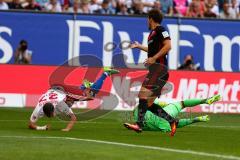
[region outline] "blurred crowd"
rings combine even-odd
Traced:
[[[37,11],[60,12],[78,13],[93,14],[106,14],[129,15],[145,15],[150,9],[155,8],[161,10],[163,14],[169,16],[192,17],[200,18],[207,17],[213,18],[234,19],[240,19],[240,0],[0,0],[0,10],[17,9],[32,10]]]

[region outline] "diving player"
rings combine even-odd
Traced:
[[[160,102],[157,100],[154,101],[154,103],[159,106],[154,108],[149,108],[145,115],[145,119],[143,128],[141,129],[146,130],[158,131],[167,132],[171,132],[171,128],[170,123],[166,120],[158,116],[159,112],[158,113],[159,108],[163,108],[168,114],[175,118],[177,118],[178,114],[182,111],[181,110],[187,107],[193,107],[197,105],[203,104],[207,104],[210,105],[215,102],[220,100],[222,96],[218,95],[213,95],[215,96],[205,99],[190,99],[179,102],[171,103],[167,104]],[[177,124],[177,128],[179,128],[198,122],[204,122],[209,121],[209,117],[210,116],[206,115],[204,116],[196,117],[192,119],[179,119]],[[134,115],[134,120],[138,120],[138,108],[135,108],[133,113]],[[128,127],[132,124],[126,123],[125,122],[124,126],[129,129],[133,129],[130,127]]]
[[[85,100],[89,100],[93,99],[96,94],[98,93],[101,88],[103,84],[105,79],[113,74],[116,74],[120,72],[117,70],[112,69],[108,68],[104,68],[104,71],[97,81],[93,83],[89,83],[91,82],[85,80],[83,84],[77,90],[78,95],[75,94],[77,93],[72,93],[70,89],[66,87],[62,86],[55,86],[51,87],[48,91],[41,96],[30,118],[29,124],[29,128],[31,129],[38,130],[47,130],[49,129],[49,125],[39,126],[35,123],[37,122],[39,118],[46,116],[46,117],[65,116],[70,117],[71,120],[69,122],[66,127],[67,128],[62,129],[62,131],[70,131],[74,125],[77,119],[75,115],[70,107],[71,107],[74,101]]]

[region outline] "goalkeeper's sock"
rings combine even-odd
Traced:
[[[196,122],[206,122],[210,120],[210,117],[207,115],[203,116],[201,116],[193,118],[193,121]]]
[[[204,116],[196,117],[192,119],[181,119],[179,120],[177,128],[181,128],[188,125],[199,122],[206,122],[210,120],[209,116],[207,115]]]
[[[184,107],[192,107],[197,105],[206,103],[206,99],[187,99],[189,100],[184,100],[183,103]]]
[[[177,128],[182,128],[183,127],[191,124],[195,122],[194,121],[193,119],[180,119],[178,123]]]
[[[103,74],[99,77],[101,78],[97,78],[99,79],[97,80],[92,84],[90,88],[95,91],[96,95],[102,87],[104,81],[107,77],[108,76],[107,73],[103,72],[105,73],[101,73]]]
[[[183,103],[184,107],[191,107],[201,104],[209,104],[209,105],[215,102],[220,100],[221,98],[221,96],[219,95],[215,95],[211,97],[206,99],[192,99],[184,100]]]

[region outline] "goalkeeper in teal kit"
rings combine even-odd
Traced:
[[[143,130],[159,131],[166,132],[171,132],[171,127],[168,121],[158,116],[158,109],[159,108],[161,107],[171,116],[175,118],[176,118],[181,111],[183,109],[187,107],[193,107],[197,105],[203,104],[207,104],[210,105],[215,102],[219,100],[220,100],[221,96],[219,95],[213,95],[215,96],[205,99],[190,99],[178,102],[172,103],[167,104],[163,102],[160,102],[156,99],[154,103],[158,105],[158,107],[153,108],[149,108],[144,117],[145,118]],[[204,115],[206,116],[202,116],[189,119],[179,119],[177,126],[177,128],[179,128],[198,122],[205,122],[209,120],[209,115]],[[133,112],[135,122],[138,118],[138,112],[136,107]],[[128,129],[129,124],[125,122],[124,126]]]

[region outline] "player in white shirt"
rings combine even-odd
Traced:
[[[95,94],[97,94],[101,88],[105,79],[109,76],[113,74],[119,73],[119,71],[108,68],[105,68],[103,73],[99,79],[96,82],[92,83],[88,82],[90,81],[85,81],[83,85],[82,84],[78,90],[78,94],[77,96],[75,91],[75,94],[71,93],[71,89],[69,89],[59,86],[54,86],[47,91],[46,93],[41,96],[38,102],[36,107],[33,112],[30,118],[29,124],[29,128],[31,129],[38,130],[47,130],[49,129],[49,125],[39,126],[37,126],[36,122],[37,122],[39,118],[46,116],[50,118],[51,117],[59,116],[60,117],[64,116],[65,117],[69,117],[70,119],[69,123],[67,124],[66,128],[62,129],[62,131],[70,131],[74,125],[77,120],[77,119],[71,108],[70,108],[74,102],[74,101],[85,100],[90,100],[94,98]]]
[[[62,114],[64,114],[70,117],[72,119],[71,120],[65,129],[61,130],[64,131],[68,131],[72,128],[74,124],[77,119],[73,112],[69,107],[66,102],[67,98],[67,94],[62,90],[53,88],[51,89],[49,89],[46,93],[41,96],[36,107],[33,112],[30,118],[29,128],[39,130],[45,130],[49,129],[49,126],[48,125],[42,126],[37,126],[36,123],[38,119],[43,117],[45,116],[50,117],[59,116]]]

